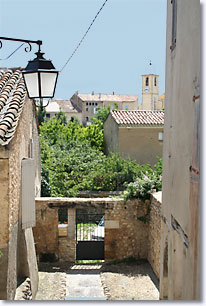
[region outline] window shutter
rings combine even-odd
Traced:
[[[28,158],[22,160],[21,169],[21,175],[22,183],[21,181],[22,187],[22,229],[30,228],[31,227],[35,226],[36,222],[35,209],[35,168],[34,159]]]

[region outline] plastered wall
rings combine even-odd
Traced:
[[[189,1],[185,0],[177,1],[176,36],[176,43],[171,47],[172,42],[173,6],[176,1],[167,0],[167,7],[166,70],[166,97],[163,160],[163,196],[162,213],[164,218],[163,231],[161,242],[161,260],[160,295],[161,299],[178,300],[191,300],[200,298],[200,242],[199,238],[200,224],[200,178],[199,174],[200,160],[199,152],[200,148],[200,132],[199,127],[200,115],[200,1],[198,0]],[[165,255],[165,249],[166,241],[168,241],[168,254],[166,259]],[[168,274],[167,280],[168,286],[165,286],[165,275]],[[165,271],[166,261],[168,263],[167,274]]]

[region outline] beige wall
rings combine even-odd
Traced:
[[[119,136],[119,129],[118,125],[114,120],[111,115],[109,115],[104,123],[104,150],[106,154],[109,154],[111,152],[119,152],[119,140],[118,142]]]
[[[200,255],[199,244],[199,146],[199,132],[198,128],[199,120],[198,110],[199,112],[200,64],[200,1],[196,0],[190,1],[188,6],[188,0],[177,1],[177,33],[176,46],[173,51],[170,48],[171,44],[172,26],[172,5],[170,0],[167,1],[167,25],[166,72],[166,100],[163,160],[163,200],[162,213],[165,219],[165,224],[168,224],[170,231],[168,232],[167,226],[163,225],[165,231],[162,236],[161,247],[161,265],[164,266],[165,259],[164,252],[166,241],[168,239],[168,291],[163,289],[163,267],[161,270],[161,298],[168,296],[168,299],[200,299],[200,281],[199,277],[200,263],[198,259]],[[172,216],[179,225],[178,230],[171,228]],[[197,169],[197,176],[189,170],[193,168]],[[187,237],[189,245],[185,246],[184,241]]]
[[[135,128],[119,127],[119,149],[121,153],[124,157],[129,157],[135,160],[140,164],[147,163],[154,165],[157,161],[157,157],[162,157],[162,141],[158,141],[158,133],[163,132],[163,128],[143,128],[141,127]]]
[[[17,276],[27,270],[27,264],[26,260],[19,266],[18,250],[20,238],[24,233],[21,229],[21,161],[23,158],[32,157],[29,149],[31,140],[33,135],[33,157],[35,158],[36,170],[36,195],[40,195],[40,169],[39,142],[37,134],[37,128],[31,100],[26,100],[14,137],[8,146],[0,148],[0,160],[3,164],[5,169],[3,179],[5,184],[0,184],[0,195],[1,217],[5,222],[0,222],[1,230],[6,234],[2,237],[1,235],[0,245],[3,255],[0,260],[0,277],[2,284],[0,291],[0,298],[5,299],[14,299],[17,281]],[[5,270],[3,273],[2,266]],[[6,278],[8,273],[8,280]]]
[[[106,120],[104,124],[105,153],[108,154],[111,152],[120,152],[120,154],[126,158],[129,157],[134,160],[141,164],[146,163],[153,165],[157,162],[157,157],[162,157],[162,148],[163,142],[158,140],[158,133],[163,131],[162,127],[157,128],[155,127],[122,127],[117,124],[110,114]]]

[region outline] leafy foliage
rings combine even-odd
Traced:
[[[96,117],[91,118],[93,123],[98,122],[98,120],[101,124],[102,122],[102,126],[103,128],[103,124],[106,119],[109,113],[112,108],[112,107],[113,106],[109,105],[105,107],[97,107],[97,112],[95,116]],[[114,105],[113,109],[117,110],[118,108],[118,104],[116,103],[114,103]]]
[[[37,116],[39,125],[40,125],[45,121],[46,115],[46,111],[44,107],[43,109],[39,106],[37,109]]]
[[[119,154],[112,154],[109,156],[104,155],[103,151],[103,123],[98,119],[94,120],[92,125],[84,127],[76,120],[67,122],[64,113],[60,112],[58,115],[50,120],[43,122],[40,128],[41,153],[42,167],[42,196],[63,197],[75,197],[81,190],[102,191],[109,191],[124,190],[128,187],[124,197],[128,198],[140,196],[145,197],[145,190],[150,191],[154,188],[160,188],[159,173],[161,173],[161,162],[157,163],[155,170],[151,169],[150,165],[140,165],[133,161],[121,158]],[[151,180],[155,182],[151,185]]]
[[[124,193],[124,199],[126,200],[134,198],[138,198],[144,200],[149,199],[151,194],[156,191],[160,191],[162,188],[162,159],[158,157],[158,161],[154,167],[154,170],[150,169],[146,169],[143,165],[143,170],[133,183],[128,184],[126,191]]]

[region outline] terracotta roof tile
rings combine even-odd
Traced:
[[[6,71],[0,71],[0,145],[7,145],[14,135],[15,131],[22,109],[25,99],[26,93],[26,89],[22,77],[20,70],[12,71],[8,70]]]
[[[132,125],[139,126],[145,125],[150,126],[163,126],[164,124],[164,113],[163,111],[159,111],[139,110],[111,110],[110,113],[111,115],[118,125],[128,126]]]

